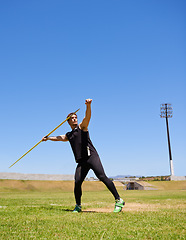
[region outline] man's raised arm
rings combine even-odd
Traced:
[[[85,131],[89,130],[88,129],[88,126],[90,121],[91,115],[91,105],[92,99],[86,99],[85,103],[86,105],[86,111],[85,116],[82,122],[79,124],[80,128],[81,129]]]

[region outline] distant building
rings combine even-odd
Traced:
[[[84,180],[89,181],[98,181],[98,179],[94,177],[89,177],[91,178],[87,178]]]
[[[125,177],[121,178],[117,178],[113,180],[116,181],[123,182],[124,183],[125,182],[136,181],[140,179],[137,177],[130,177],[124,178]]]
[[[156,190],[156,188],[155,188],[151,185],[149,183],[140,181],[141,182],[134,181],[130,181],[132,182],[127,183],[126,188],[126,190]]]
[[[186,180],[186,176],[174,176],[176,175],[172,176],[174,175],[170,176],[170,180],[177,181],[181,181]]]

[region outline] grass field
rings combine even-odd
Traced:
[[[95,239],[186,239],[186,233],[185,229],[186,219],[186,197],[185,182],[181,183],[177,183],[179,187],[175,188],[175,182],[172,191],[170,182],[165,186],[159,185],[162,190],[150,191],[123,191],[122,187],[118,187],[121,196],[126,202],[126,206],[120,214],[112,213],[114,207],[113,196],[103,187],[102,183],[97,182],[85,183],[83,196],[82,200],[83,212],[78,214],[71,213],[74,207],[74,198],[72,189],[73,183],[67,182],[61,183],[60,190],[55,188],[56,191],[47,191],[46,186],[43,190],[41,182],[35,183],[35,188],[22,189],[21,185],[29,184],[20,181],[20,186],[13,189],[12,184],[6,185],[4,181],[0,181],[0,239]]]

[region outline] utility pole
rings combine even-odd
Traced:
[[[170,164],[170,171],[171,177],[174,176],[173,162],[172,157],[171,151],[170,138],[169,131],[168,118],[172,118],[172,108],[171,104],[165,103],[166,104],[161,104],[160,109],[160,114],[161,112],[160,116],[161,118],[165,118],[166,120],[167,135],[168,141],[169,154]]]

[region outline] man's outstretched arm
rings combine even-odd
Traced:
[[[61,135],[59,136],[50,136],[52,137],[48,136],[50,137],[46,136],[41,139],[43,140],[42,141],[52,140],[50,141],[64,141],[64,142],[68,141],[68,137],[67,139],[66,135]]]
[[[86,111],[85,116],[82,122],[79,124],[80,128],[81,129],[85,131],[89,130],[88,129],[88,126],[90,121],[91,115],[91,105],[92,99],[86,99],[85,103],[86,105]]]

